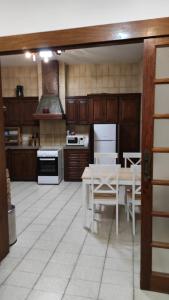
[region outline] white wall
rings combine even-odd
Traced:
[[[27,1],[21,0],[0,0],[0,36],[36,32],[48,31],[60,29],[72,28],[102,24],[114,23],[128,21],[164,17],[168,17],[169,7],[169,0],[144,0],[140,1],[134,0],[62,0],[31,0]]]

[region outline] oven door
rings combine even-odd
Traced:
[[[38,172],[38,176],[58,176],[58,157],[39,157],[37,158],[38,164],[38,169],[37,167]]]

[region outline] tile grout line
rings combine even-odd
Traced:
[[[81,247],[80,248],[79,254],[78,254],[76,262],[74,265],[74,266],[69,278],[68,277],[68,282],[66,286],[63,294],[61,298],[61,300],[63,300],[64,297],[66,293],[66,291],[70,282],[72,278],[72,276],[74,272],[78,262],[80,256],[86,240],[89,233],[90,232],[86,232],[86,234],[83,242]]]
[[[38,188],[36,188],[36,185],[34,190],[33,188],[33,191],[31,191],[27,194],[29,195],[23,196],[24,197],[19,200],[21,201],[16,202],[15,205],[18,206],[16,205],[20,204],[31,195],[37,191],[35,190],[38,190]],[[26,191],[24,189],[21,191],[22,192],[16,195],[12,195],[12,200],[13,198],[15,202],[15,197],[16,199],[19,195],[20,194],[21,194]],[[28,192],[31,187],[31,185],[26,189]]]
[[[25,300],[27,300],[34,288],[40,278],[43,273],[43,272],[51,259],[56,250],[59,246],[66,234],[68,230],[67,230],[71,225],[78,214],[81,208],[81,206],[77,211],[73,217],[73,218],[65,230],[64,234],[62,236],[58,242],[50,257],[44,266],[42,270],[34,284],[30,290],[30,291],[26,297]],[[78,189],[72,196],[69,200],[68,202],[70,202],[72,197],[78,192],[79,188]]]
[[[21,234],[23,234],[26,229],[38,218],[41,214],[42,213],[46,210],[44,209],[47,209],[49,205],[51,205],[54,200],[57,200],[54,198],[52,198],[50,202],[42,209],[43,210],[39,212],[33,219],[34,220],[31,220],[29,224],[18,234],[18,238]],[[57,196],[60,196],[64,191],[64,187],[63,190],[60,191]],[[43,196],[39,198],[38,199],[37,201],[35,201],[36,203],[40,201]],[[28,207],[25,211],[31,207],[32,206]],[[46,192],[45,195],[47,194]]]
[[[11,187],[11,192],[13,193],[13,197],[17,197],[19,194],[23,192],[25,188],[28,189],[32,184],[32,182],[29,182],[29,185],[25,185],[27,186],[25,187],[24,183],[28,183],[27,182],[23,182],[22,187],[24,188],[20,190],[20,187],[16,185],[15,187]],[[13,183],[17,183],[19,182],[15,182]]]
[[[70,198],[68,198],[68,200],[64,205],[59,211],[56,215],[51,221],[48,225],[41,233],[38,238],[32,245],[32,246],[25,254],[22,258],[20,262],[18,262],[18,263],[13,269],[11,272],[0,285],[0,286],[4,285],[5,282],[16,269],[22,262],[26,256],[33,248],[36,243],[41,237],[49,227],[54,220],[62,211],[71,200],[75,193],[76,194],[80,188],[79,186],[78,188]],[[80,211],[81,206],[79,209]]]
[[[111,236],[113,225],[113,221],[112,219],[110,226],[108,238],[107,243],[106,251],[105,253],[103,266],[102,271],[100,282],[99,287],[98,294],[96,300],[100,300],[99,299],[101,288],[103,276],[105,265],[106,260],[107,256],[108,248]]]
[[[22,211],[19,215],[16,216],[19,217],[28,209],[34,204],[46,195],[46,194],[54,189],[54,187],[49,187],[49,188],[46,192],[45,191],[43,195],[39,197],[28,207],[24,210],[23,209],[23,213]],[[19,202],[17,203],[16,202],[16,207],[17,209],[17,204],[20,204],[22,202],[36,192],[36,190],[35,190],[32,192]]]

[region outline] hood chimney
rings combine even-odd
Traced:
[[[33,115],[34,119],[45,120],[60,119],[64,119],[64,114],[60,99],[59,98],[59,65],[58,61],[54,60],[52,60],[47,63],[42,62],[42,96],[39,103],[35,114]]]

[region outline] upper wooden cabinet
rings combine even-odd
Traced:
[[[81,97],[67,97],[66,100],[66,117],[67,123],[72,124],[89,124],[89,101],[88,97],[83,96]]]
[[[8,126],[14,126],[29,125],[33,125],[36,123],[35,122],[32,117],[33,113],[35,113],[38,103],[38,98],[36,97],[27,97],[19,99],[11,97],[12,98],[3,98],[4,104],[5,108],[6,106],[5,115],[5,125]]]
[[[66,97],[66,113],[67,123],[72,124],[82,124],[105,123],[134,123],[139,122],[140,118],[140,94],[137,93],[133,94],[95,94],[86,96]]]
[[[140,94],[123,94],[119,95],[119,122],[122,123],[134,123],[139,122],[140,118]]]
[[[91,119],[92,122],[90,123],[117,123],[118,121],[118,97],[117,95],[107,94],[99,94],[97,95],[91,95],[91,103],[90,105],[92,114]]]

